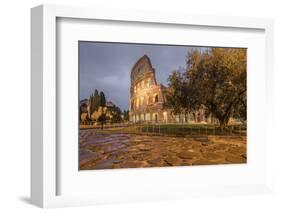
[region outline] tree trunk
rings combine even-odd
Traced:
[[[219,119],[220,127],[221,129],[225,129],[226,125],[227,126],[229,119],[228,117],[223,117]]]

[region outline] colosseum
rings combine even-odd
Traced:
[[[202,110],[194,113],[184,114],[173,114],[170,109],[164,108],[165,98],[165,86],[157,83],[156,75],[155,70],[152,66],[150,58],[146,54],[137,61],[131,70],[130,104],[129,106],[130,112],[130,122],[145,122],[168,123],[194,123],[211,122],[210,118],[206,119]]]

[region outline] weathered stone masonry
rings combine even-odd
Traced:
[[[130,114],[130,121],[135,122],[147,121],[154,122],[162,122],[166,123],[177,122],[185,123],[190,122],[206,122],[210,119],[205,119],[203,111],[201,110],[197,112],[186,115],[182,114],[178,115],[172,114],[170,109],[165,109],[163,105],[165,101],[165,88],[162,84],[158,84],[156,78],[155,70],[152,66],[151,62],[148,56],[144,55],[136,62],[131,71],[130,104],[129,102]]]

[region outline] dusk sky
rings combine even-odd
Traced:
[[[151,59],[152,66],[155,69],[157,82],[167,86],[167,80],[170,73],[174,70],[186,66],[185,61],[187,52],[195,47],[181,46],[153,45],[136,44],[114,43],[90,42],[83,42],[79,42],[79,67],[80,89],[80,100],[87,98],[97,89],[104,92],[107,100],[112,102],[123,110],[128,110],[130,85],[130,74],[132,66],[136,63],[137,60],[145,54]]]

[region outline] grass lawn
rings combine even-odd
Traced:
[[[95,129],[95,131],[108,134],[115,133],[123,133],[156,134],[176,136],[201,135],[226,135],[224,136],[233,135],[238,135],[242,136],[246,135],[246,128],[236,125],[229,125],[222,130],[218,125],[206,124],[135,124],[130,126],[122,127],[118,127],[106,128],[102,130],[100,129]]]
[[[140,131],[150,133],[159,133],[163,134],[180,135],[225,135],[242,134],[241,131],[246,129],[239,127],[241,126],[234,125],[230,125],[222,129],[220,127],[216,125],[206,124],[150,124],[152,125],[147,124],[139,127],[138,128]]]

